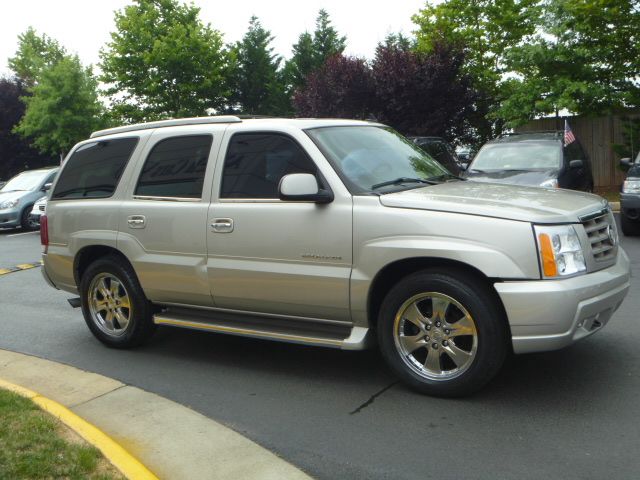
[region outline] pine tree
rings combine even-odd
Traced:
[[[273,48],[269,46],[273,39],[270,32],[263,27],[257,17],[253,16],[250,20],[248,30],[241,41],[235,46],[236,60],[237,64],[234,76],[233,108],[244,113],[263,115],[281,115],[286,99],[284,92],[284,86],[278,71],[282,59],[277,55],[273,54]]]
[[[346,36],[339,36],[337,31],[331,24],[328,13],[323,9],[321,9],[316,20],[316,28],[312,36],[309,32],[302,33],[299,38],[297,43],[293,45],[293,55],[285,67],[285,71],[287,82],[292,90],[302,87],[305,84],[306,78],[310,73],[321,68],[329,57],[343,53],[346,46]]]

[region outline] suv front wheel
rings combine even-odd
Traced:
[[[423,393],[438,396],[460,396],[469,394],[479,389],[495,376],[503,363],[507,350],[507,330],[503,315],[487,286],[463,273],[440,270],[426,270],[408,276],[395,285],[384,299],[378,321],[378,337],[382,354],[394,372],[409,386]]]
[[[136,346],[141,344],[152,336],[156,328],[152,320],[152,310],[150,302],[147,300],[134,272],[129,264],[117,256],[111,255],[101,258],[91,263],[82,276],[80,286],[82,309],[85,320],[89,328],[96,338],[108,346],[118,348],[127,348]]]

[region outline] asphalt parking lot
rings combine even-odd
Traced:
[[[0,348],[31,354],[106,375],[177,401],[227,425],[273,451],[317,478],[416,479],[504,478],[637,479],[640,473],[640,416],[638,412],[640,384],[640,238],[622,237],[622,244],[631,259],[634,276],[630,294],[605,330],[562,351],[513,357],[490,385],[473,397],[457,400],[436,399],[415,394],[396,382],[376,352],[346,352],[163,328],[146,347],[128,351],[109,350],[96,341],[85,326],[80,311],[72,309],[65,300],[72,295],[47,287],[37,268],[0,275]],[[1,231],[0,236],[0,268],[40,259],[39,236],[33,233]]]

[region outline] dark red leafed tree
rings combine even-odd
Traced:
[[[364,60],[338,54],[329,57],[322,67],[307,76],[306,85],[295,92],[293,102],[297,115],[301,117],[327,117],[364,119],[371,115],[373,85],[370,69]]]
[[[7,78],[0,78],[0,180],[6,180],[10,177],[26,169],[31,169],[50,164],[55,161],[50,156],[41,154],[30,146],[29,143],[12,131],[25,113],[25,106],[20,97],[27,95],[26,89],[16,80]]]
[[[378,120],[392,126],[406,135],[434,135],[449,138],[464,137],[468,128],[466,119],[473,114],[475,95],[469,77],[461,73],[464,57],[462,50],[446,44],[437,44],[431,53],[418,53],[397,44],[386,44],[378,47],[372,66],[372,74],[375,92],[375,105],[372,109]]]

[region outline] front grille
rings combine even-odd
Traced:
[[[600,262],[611,260],[616,257],[617,249],[617,233],[612,214],[608,210],[601,215],[582,222],[591,246],[591,252],[595,261]]]

